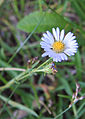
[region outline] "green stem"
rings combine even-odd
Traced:
[[[10,87],[11,85],[17,81],[19,80],[17,79],[21,79],[19,78],[26,74],[28,70],[26,70],[26,71],[22,73],[16,77],[14,78],[5,85],[0,87],[0,90],[3,90]]]
[[[64,111],[57,115],[54,119],[56,119],[62,115],[70,109],[72,107],[69,107],[64,110]]]
[[[41,70],[40,68],[47,64],[52,58],[49,59],[42,64],[37,68],[27,70],[16,77],[14,78],[5,85],[0,87],[0,90],[4,90],[4,89],[8,88],[16,82],[17,82],[27,77],[32,75],[33,73],[38,72],[44,72],[44,71],[43,67]]]
[[[54,118],[52,119],[56,119],[62,115],[66,112],[71,108],[75,105],[74,104],[78,103],[76,102],[74,103],[70,106],[64,110],[64,111],[59,114]]]
[[[51,62],[52,58],[50,58],[47,60],[36,69],[39,69],[49,62],[50,60]]]
[[[39,4],[40,12],[42,12],[42,9],[41,0],[38,0]]]
[[[39,108],[40,108],[39,97],[38,97],[36,89],[32,81],[33,80],[30,80],[32,89],[33,89],[34,95]]]
[[[72,109],[73,107],[73,111],[75,118],[77,115],[76,106],[74,104],[73,106]]]

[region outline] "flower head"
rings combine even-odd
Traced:
[[[66,56],[71,56],[75,54],[77,52],[78,44],[76,41],[77,40],[73,40],[76,38],[73,33],[69,32],[64,36],[65,32],[64,34],[64,28],[60,33],[60,30],[57,26],[56,31],[54,27],[52,30],[53,34],[51,34],[48,30],[45,34],[44,32],[42,39],[41,37],[42,41],[40,42],[41,48],[45,49],[43,50],[46,52],[42,54],[42,57],[48,56],[53,58],[53,61],[60,62],[63,60],[67,60],[69,58]]]

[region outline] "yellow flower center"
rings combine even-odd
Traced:
[[[58,53],[63,51],[64,49],[64,44],[60,41],[56,41],[58,42],[54,42],[52,46],[54,51],[56,51]]]

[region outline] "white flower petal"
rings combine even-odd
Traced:
[[[57,39],[57,33],[55,29],[56,28],[52,28],[53,35],[55,39],[56,41]]]
[[[61,55],[59,54],[57,61],[60,62],[62,61]]]
[[[64,37],[64,28],[61,32],[60,37],[60,41],[62,41]]]
[[[64,60],[67,60],[68,58],[63,52],[63,56]]]
[[[58,62],[58,58],[57,57],[55,61]]]
[[[45,53],[42,54],[42,57],[44,57],[48,55],[46,51]]]
[[[49,39],[48,35],[45,33],[43,33],[43,36],[48,39]]]
[[[64,39],[64,42],[67,41],[72,38],[73,34],[74,33],[68,32],[70,33],[67,33]]]
[[[56,28],[57,36],[57,41],[59,41],[60,31],[58,27]]]
[[[58,61],[58,55],[57,53],[53,59],[53,61],[59,62]]]
[[[75,36],[74,36],[70,39],[69,40],[71,41],[75,39],[77,37]]]
[[[56,61],[56,58],[53,58],[53,61]]]

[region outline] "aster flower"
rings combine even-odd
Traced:
[[[57,26],[56,31],[55,28],[52,28],[52,30],[53,34],[51,34],[48,30],[45,34],[44,32],[42,39],[41,37],[42,41],[40,42],[41,48],[45,49],[43,50],[46,52],[42,54],[42,57],[48,56],[53,58],[53,61],[60,62],[63,60],[67,60],[68,58],[68,56],[72,56],[73,55],[77,52],[78,44],[76,41],[77,40],[73,40],[77,37],[72,34],[74,33],[68,32],[65,36],[64,29],[60,32],[60,30]]]

